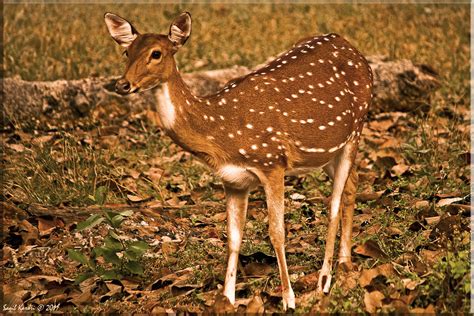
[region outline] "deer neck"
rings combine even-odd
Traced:
[[[214,168],[221,164],[227,155],[224,151],[212,142],[212,140],[203,133],[202,118],[205,114],[211,110],[206,104],[205,98],[194,96],[182,78],[175,64],[173,70],[167,82],[162,84],[162,92],[158,97],[158,111],[162,125],[167,135],[171,137],[175,142],[186,150],[194,154],[198,157],[204,160]]]

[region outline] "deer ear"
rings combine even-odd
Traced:
[[[139,34],[136,30],[131,24],[131,23],[124,19],[119,16],[112,13],[106,13],[104,16],[105,22],[107,26],[109,32],[113,39],[120,45],[126,48],[130,45],[137,36]]]
[[[186,42],[189,37],[191,33],[191,16],[189,12],[184,12],[177,17],[171,24],[168,36],[169,40],[173,43],[176,50],[182,46]]]

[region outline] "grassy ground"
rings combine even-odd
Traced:
[[[102,18],[104,12],[111,11],[128,18],[142,32],[165,32],[172,17],[184,10],[191,12],[194,19],[192,38],[177,56],[182,71],[221,68],[236,64],[255,66],[288,47],[297,39],[315,33],[337,32],[347,38],[366,55],[383,54],[430,65],[439,72],[442,87],[433,98],[431,112],[422,116],[412,113],[402,116],[393,113],[374,118],[366,128],[360,156],[361,192],[383,192],[371,198],[361,198],[357,206],[355,225],[356,263],[360,274],[347,276],[345,282],[336,281],[329,298],[315,301],[304,279],[321,267],[327,221],[324,200],[331,190],[326,177],[318,172],[304,177],[286,179],[289,265],[300,303],[298,311],[321,310],[336,312],[368,310],[370,293],[381,292],[387,300],[377,308],[387,311],[432,307],[439,312],[458,310],[467,311],[469,307],[469,234],[467,213],[456,206],[439,204],[447,198],[460,198],[454,205],[470,202],[468,156],[469,150],[469,5],[348,5],[202,5],[69,5],[52,5],[5,5],[4,10],[4,60],[6,77],[18,75],[27,80],[71,79],[97,75],[120,75],[123,66],[120,48],[108,37]],[[4,191],[2,201],[25,210],[40,206],[73,208],[95,205],[102,187],[107,190],[107,205],[130,205],[137,209],[166,204],[173,207],[173,211],[158,209],[155,231],[145,229],[140,236],[152,244],[156,241],[155,252],[145,261],[146,277],[137,281],[144,289],[151,282],[189,267],[196,267],[184,282],[194,290],[183,298],[165,286],[153,294],[131,295],[132,300],[144,303],[150,297],[162,307],[196,311],[202,310],[223,278],[225,253],[222,190],[208,169],[175,146],[149,123],[142,112],[125,116],[114,113],[111,119],[98,121],[98,125],[75,131],[54,130],[45,134],[9,131],[2,142]],[[241,279],[240,297],[251,297],[255,291],[262,291],[267,309],[278,309],[275,299],[279,282],[266,229],[263,194],[256,192],[251,197],[251,209],[242,253],[256,260],[259,251],[266,254],[263,277]],[[86,237],[70,233],[68,224],[29,243],[53,249],[52,261],[38,263],[44,274],[73,277],[76,270],[64,253],[66,245],[76,245]],[[17,264],[6,265],[11,284],[25,279],[24,266],[34,262],[29,251],[11,242],[17,231],[10,228],[8,245],[17,256]],[[397,273],[380,273],[367,285],[361,284],[361,272],[389,263]],[[124,230],[132,235],[148,226],[136,225],[144,221],[152,228],[150,217],[136,215]],[[93,311],[110,311],[110,306],[99,299],[95,305],[77,304],[75,308]],[[129,297],[113,296],[121,310],[136,310]],[[290,198],[293,192],[305,195],[303,201]],[[406,172],[398,173],[395,166],[409,166]],[[368,250],[371,243],[377,244],[375,253]],[[95,232],[100,241],[101,230]],[[356,286],[348,286],[354,278]]]

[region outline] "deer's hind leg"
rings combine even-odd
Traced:
[[[295,309],[295,296],[291,286],[285,254],[285,235],[284,212],[284,171],[281,167],[266,173],[262,172],[256,172],[264,188],[266,196],[268,212],[269,236],[277,257],[282,289],[282,298],[283,308],[286,312],[287,308]]]
[[[354,207],[357,178],[357,173],[353,167],[354,163],[357,145],[357,141],[353,141],[348,143],[343,149],[324,169],[333,180],[333,191],[331,197],[329,226],[326,241],[326,246],[324,260],[320,273],[318,281],[318,290],[328,293],[330,288],[333,256],[340,215],[342,208],[342,228],[340,257],[339,262],[350,262],[351,239],[352,229],[352,220]]]
[[[345,186],[342,198],[342,202],[341,209],[342,207],[341,228],[341,237],[339,253],[338,264],[346,268],[351,268],[352,266],[351,251],[352,241],[353,219],[353,215],[355,207],[356,196],[358,179],[358,174],[355,166],[353,166],[350,173]]]
[[[353,213],[355,208],[355,204],[358,180],[358,174],[356,166],[353,164],[342,195],[342,201],[340,209],[341,215],[341,239],[338,260],[339,264],[345,265],[349,268],[352,266],[351,253],[353,221]],[[334,162],[331,162],[323,168],[327,175],[334,181]]]

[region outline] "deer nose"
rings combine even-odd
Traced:
[[[122,79],[117,80],[115,88],[117,93],[124,95],[130,93],[131,87],[130,82],[124,78],[120,78]]]

